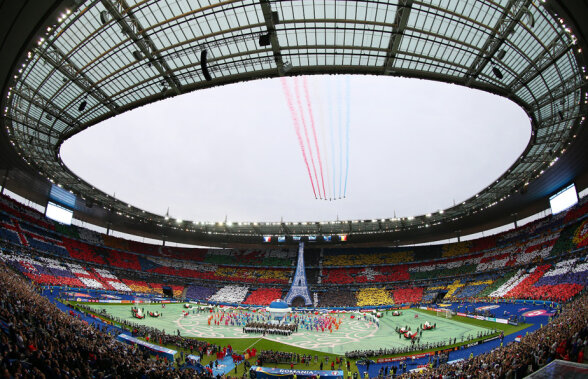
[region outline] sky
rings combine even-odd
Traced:
[[[531,128],[529,119],[522,109],[509,100],[484,92],[450,84],[414,79],[388,77],[331,75],[259,80],[206,89],[164,100],[127,112],[96,125],[72,137],[61,146],[61,158],[72,171],[99,189],[137,207],[162,215],[184,220],[209,222],[228,221],[332,221],[416,216],[448,208],[476,194],[505,172],[520,155],[529,142]]]

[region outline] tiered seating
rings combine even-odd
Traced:
[[[307,282],[309,285],[313,285],[319,283],[318,278],[319,280],[319,276],[320,270],[315,268],[309,268],[307,267],[305,271],[306,271]],[[322,280],[321,278],[321,282],[322,284]]]
[[[321,248],[319,249],[305,248],[305,254],[304,258],[305,260],[305,264],[307,267],[311,266],[315,267],[319,265]]]
[[[447,298],[452,298],[455,292],[459,289],[465,285],[458,280],[455,280],[453,283],[447,286],[447,292],[445,296]]]
[[[488,287],[493,281],[491,280],[486,280],[484,281],[477,281],[471,282],[465,285],[453,294],[453,298],[460,299],[470,298],[475,297],[482,291]]]
[[[560,232],[560,235],[550,252],[551,256],[557,256],[565,252],[570,251],[575,248],[577,244],[574,242],[574,238],[579,226],[583,223],[577,222],[567,226]]]
[[[149,292],[152,293],[159,294],[157,295],[163,296],[163,284],[161,283],[157,283],[149,282],[148,284],[150,288]]]
[[[191,285],[187,287],[186,296],[187,299],[196,300],[206,300],[210,297],[217,292],[217,288],[213,287],[208,287],[197,285]]]
[[[124,279],[121,279],[124,284],[130,288],[133,292],[144,293],[151,293],[152,291],[151,287],[146,283],[148,282],[138,280],[126,279],[122,278]]]
[[[61,242],[62,238],[61,236],[52,230],[45,229],[41,227],[25,222],[18,222],[19,226],[23,232],[27,232],[34,235],[57,242]]]
[[[171,287],[173,295],[176,298],[181,296],[183,292],[185,287],[180,285],[178,285],[170,284],[169,286]]]
[[[557,238],[559,237],[559,233],[555,233],[550,235],[531,240],[526,243],[526,248],[522,253],[512,258],[516,260],[516,265],[523,265],[534,262],[537,262],[548,257],[553,246],[556,242]]]
[[[357,305],[357,299],[354,292],[350,290],[327,290],[329,291],[319,293],[319,305],[325,307],[351,307]]]
[[[306,257],[307,263],[315,265],[307,273],[311,285],[331,284],[376,284],[417,281],[409,284],[399,284],[392,293],[379,288],[365,288],[356,293],[360,306],[382,303],[431,301],[441,291],[447,291],[446,298],[465,298],[484,295],[513,297],[525,296],[559,299],[568,298],[585,286],[585,270],[575,271],[584,262],[576,261],[558,264],[548,271],[544,262],[578,247],[588,246],[588,220],[561,229],[562,215],[539,220],[518,229],[478,240],[461,243],[410,248],[356,248],[308,249]],[[125,240],[74,227],[53,229],[53,225],[38,221],[38,215],[24,207],[10,205],[11,217],[0,212],[0,237],[15,244],[24,243],[35,249],[57,256],[79,260],[81,264],[40,261],[24,270],[38,282],[55,283],[58,277],[82,287],[163,294],[163,285],[171,285],[175,296],[180,296],[185,289],[173,279],[162,277],[158,273],[176,277],[210,281],[231,281],[256,285],[266,283],[287,285],[293,273],[293,264],[297,253],[295,249],[268,249],[250,250],[171,248]],[[257,301],[264,303],[271,297],[264,289],[252,292],[246,303]],[[232,297],[220,291],[199,294],[195,287],[195,298],[218,296],[224,299]],[[340,300],[331,303],[356,303],[356,299],[350,300],[348,291],[342,290]],[[522,266],[541,265],[537,268],[505,272],[504,268]],[[96,264],[114,268],[112,272],[104,268],[86,268],[87,264]],[[59,234],[66,232],[80,237],[81,241]],[[119,273],[118,268],[122,269],[124,279],[119,280],[113,272]],[[503,277],[496,281],[495,271],[499,269]],[[320,296],[322,302],[329,303],[328,296]],[[14,265],[25,269],[17,260]],[[321,256],[323,264],[318,268]]]
[[[392,282],[409,280],[410,276],[406,270],[407,266],[405,265],[396,265],[392,266],[380,266],[361,268],[341,268],[323,269],[323,283],[347,284],[348,283],[371,283]]]
[[[502,286],[516,274],[516,272],[514,271],[508,271],[510,272],[503,273],[500,277],[490,284],[485,287],[482,291],[478,293],[477,297],[486,297],[488,296]]]
[[[75,271],[75,275],[86,287],[94,289],[114,289],[113,287],[100,281],[99,277],[89,271],[82,268],[83,269]]]
[[[48,230],[54,230],[53,223],[48,221],[43,214],[29,207],[27,207],[5,196],[0,196],[0,208],[10,214],[22,220],[25,220],[30,223],[44,228]]]
[[[529,295],[534,298],[543,299],[547,299],[559,301],[566,301],[575,295],[588,285],[588,264],[584,261],[580,261],[576,258],[560,261],[542,276],[533,286],[529,291]]]
[[[547,264],[547,265],[538,266],[531,269],[529,273],[519,284],[515,286],[509,291],[503,297],[516,298],[525,298],[530,297],[531,288],[543,275],[552,265]]]
[[[351,274],[347,269],[325,269],[323,274],[323,278],[322,283],[332,283],[345,284],[354,283],[354,279]]]
[[[114,251],[108,251],[108,255],[107,257],[108,263],[112,266],[139,271],[141,271],[141,266],[138,259],[137,255],[129,253]]]
[[[95,276],[103,283],[107,286],[117,291],[131,292],[131,289],[127,285],[122,282],[112,273],[105,269],[94,269]]]
[[[573,242],[577,248],[585,247],[588,246],[588,219],[585,220],[585,221],[581,223],[574,234],[573,241]]]
[[[219,267],[215,273],[215,277],[221,280],[236,280],[241,282],[258,283],[287,283],[292,273],[292,269],[269,269],[256,268],[254,269],[250,268],[228,267]]]
[[[172,276],[199,279],[215,280],[216,276],[213,270],[209,270],[212,268],[216,268],[216,266],[206,266],[186,268],[178,267],[162,266],[148,270],[148,272],[168,275]],[[182,264],[189,264],[189,262],[185,262]]]
[[[516,246],[512,246],[505,249],[498,249],[490,251],[485,253],[479,263],[476,270],[480,272],[498,269],[512,265],[511,256],[519,253],[522,247]]]
[[[162,247],[158,245],[148,244],[130,240],[126,242],[128,246],[128,251],[143,255],[156,256],[166,256],[162,252]]]
[[[260,305],[269,305],[273,301],[277,299],[281,299],[282,295],[282,290],[277,288],[263,288],[252,291],[243,303],[243,304]]]
[[[412,287],[410,288],[404,288],[393,290],[392,293],[395,304],[419,303],[423,296],[423,287]]]
[[[127,251],[129,250],[128,240],[112,236],[107,235],[103,235],[105,236],[102,236],[104,246],[106,246],[115,249]]]
[[[507,293],[521,282],[529,275],[524,269],[520,269],[505,282],[495,290],[488,295],[490,297],[500,298],[504,297]]]
[[[217,264],[232,265],[262,266],[269,267],[291,266],[295,257],[297,256],[297,251],[293,249],[240,250],[232,249],[209,249],[204,262]]]
[[[176,285],[165,284],[157,282],[149,282],[148,284],[150,288],[148,292],[156,294],[162,296],[164,295],[163,287],[165,286],[171,288],[173,294],[174,295],[172,296],[177,298],[181,296],[185,287],[184,286]]]
[[[2,212],[0,212],[0,225],[4,224],[8,225],[13,226],[10,216],[7,215]]]
[[[439,295],[439,291],[437,290],[427,289],[427,290],[423,295],[421,302],[424,303],[430,303]]]
[[[427,279],[439,277],[445,277],[468,274],[476,271],[477,264],[481,261],[482,254],[478,253],[470,256],[453,258],[435,262],[429,262],[411,265],[407,268],[410,273],[410,279],[414,280],[423,279]]]
[[[47,252],[56,255],[65,257],[69,257],[68,251],[62,246],[54,244],[50,242],[46,242],[34,237],[29,235],[27,239],[28,244],[33,248],[38,250]]]
[[[57,261],[41,257],[37,258],[33,258],[27,255],[22,254],[20,255],[8,253],[9,254],[0,254],[8,262],[17,270],[37,284],[46,285],[53,285],[77,287],[88,287],[78,279],[68,268],[61,265]]]
[[[69,253],[72,258],[87,262],[98,263],[96,264],[106,265],[107,263],[102,256],[97,253],[96,249],[89,245],[85,243],[67,238],[64,238],[64,244]]]
[[[390,305],[395,303],[393,299],[388,291],[382,288],[361,288],[357,293],[357,306],[369,306]]]
[[[103,243],[102,238],[102,234],[96,232],[89,229],[80,228],[79,231],[79,235],[80,239],[90,244],[95,245],[102,245]]]
[[[366,249],[356,249],[352,254],[337,254],[337,251],[332,251],[323,258],[323,266],[357,266],[378,265],[404,263],[413,261],[414,255],[414,251],[397,251],[379,252],[375,249],[370,250]],[[343,250],[344,253],[349,250]]]
[[[471,241],[472,245],[470,248],[470,252],[476,252],[488,250],[492,249],[496,247],[496,242],[497,240],[495,235],[490,236],[481,238]]]
[[[184,260],[188,261],[203,262],[207,253],[207,249],[188,248],[170,247],[163,247],[159,250],[161,256]]]
[[[67,225],[59,223],[55,223],[55,231],[60,234],[64,235],[71,238],[78,239],[80,238],[79,231],[78,233],[78,228],[73,225]]]
[[[588,202],[585,197],[584,199],[579,205],[572,208],[566,213],[564,220],[564,222],[569,222],[577,219],[583,216],[587,213],[588,213]]]
[[[227,285],[218,290],[214,295],[209,298],[209,301],[215,302],[228,303],[239,303],[243,302],[248,291],[248,287],[235,285]]]
[[[467,241],[465,242],[455,243],[449,244],[445,244],[442,249],[442,257],[451,257],[464,255],[469,253],[471,246],[471,242]]]
[[[5,241],[7,241],[14,244],[20,245],[21,243],[19,236],[18,238],[18,233],[12,230],[4,228],[5,227],[0,227],[0,240]]]

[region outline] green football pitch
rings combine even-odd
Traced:
[[[337,331],[311,331],[301,329],[289,336],[267,335],[263,339],[303,348],[333,354],[343,354],[348,351],[361,350],[377,350],[381,348],[397,348],[411,345],[410,340],[396,333],[395,328],[408,326],[413,331],[426,322],[437,325],[435,329],[422,331],[421,343],[432,343],[443,342],[444,345],[455,338],[458,343],[469,338],[476,338],[479,332],[488,332],[486,328],[412,310],[403,310],[401,316],[392,316],[392,312],[384,312],[378,326],[374,323],[364,319],[357,314],[352,318],[350,313],[332,315],[342,321]],[[208,319],[212,313],[206,312],[191,312],[185,317],[183,304],[167,304],[163,310],[160,304],[141,304],[139,308],[144,308],[146,314],[150,311],[162,312],[162,317],[154,318],[147,316],[144,320],[131,317],[131,305],[87,304],[97,313],[104,310],[111,316],[162,330],[169,334],[175,334],[179,330],[182,336],[201,338],[225,338],[229,339],[248,338],[261,338],[261,334],[243,333],[242,326],[209,325]]]

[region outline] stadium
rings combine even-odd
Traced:
[[[587,80],[586,64],[588,3],[581,1],[326,1],[27,0],[0,3],[2,118],[0,137],[0,280],[1,371],[5,377],[347,377],[463,378],[586,377],[585,351],[588,347],[588,217]],[[74,172],[61,157],[62,146],[70,139],[140,108],[148,109],[158,102],[263,79],[280,79],[285,92],[306,89],[306,78],[319,75],[416,78],[481,91],[509,100],[527,115],[531,131],[522,153],[498,176],[470,197],[433,212],[398,217],[392,209],[368,219],[245,222],[182,220],[122,201]],[[315,199],[329,197],[317,174],[306,164]],[[302,155],[312,161],[313,145],[299,138]],[[306,115],[292,113],[292,120],[304,122]]]

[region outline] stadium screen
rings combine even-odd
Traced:
[[[54,184],[53,184],[50,191],[49,196],[49,200],[56,204],[60,204],[61,205],[72,209],[75,208],[76,196],[70,192]]]
[[[574,205],[578,202],[578,197],[574,183],[556,193],[549,198],[551,210],[552,214],[556,214]]]
[[[48,202],[46,209],[45,216],[62,224],[71,225],[71,221],[73,216],[73,211],[65,208],[52,202]]]

